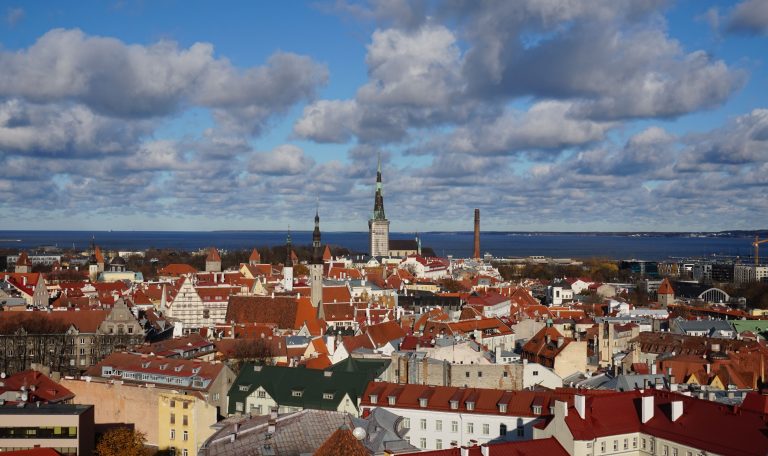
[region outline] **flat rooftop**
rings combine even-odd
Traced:
[[[93,408],[93,405],[67,404],[37,404],[24,403],[23,407],[16,403],[7,403],[0,406],[0,415],[79,415]]]

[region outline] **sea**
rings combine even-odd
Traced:
[[[702,237],[694,235],[678,235],[582,233],[527,233],[494,231],[481,233],[481,251],[497,258],[517,258],[537,255],[554,258],[584,258],[599,257],[613,259],[636,259],[656,261],[685,258],[700,258],[727,257],[751,258],[751,237]],[[34,250],[46,246],[65,248],[86,249],[93,239],[103,248],[111,250],[136,251],[151,248],[168,248],[192,251],[212,246],[225,250],[246,249],[284,244],[287,232],[281,231],[20,231],[0,230],[0,249]],[[473,232],[425,232],[419,234],[423,246],[432,248],[438,256],[471,257],[473,250]],[[366,252],[368,248],[368,232],[323,232],[323,243],[343,247],[355,252]],[[312,233],[308,231],[292,231],[291,235],[294,245],[310,245]],[[414,233],[390,233],[390,239],[414,239]]]

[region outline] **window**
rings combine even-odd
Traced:
[[[188,431],[184,430],[183,433],[183,441],[188,441],[189,437]]]
[[[204,309],[203,312],[203,318],[207,319],[210,318],[210,313],[209,309]]]
[[[332,400],[334,397],[334,393],[330,392],[332,393],[323,393],[323,399],[330,400]]]
[[[236,402],[236,406],[235,407],[237,412],[243,412],[244,407],[242,402]]]
[[[625,450],[629,449],[629,443],[628,439],[624,439],[623,445],[623,449]]]
[[[637,437],[634,437],[633,439],[633,443],[632,445],[633,449],[636,449],[637,447]]]
[[[435,446],[437,450],[441,450],[443,448],[442,445],[442,441],[441,439],[437,439],[435,443]]]
[[[483,424],[483,429],[482,431],[483,435],[489,435],[490,433],[490,425],[486,423],[487,424]]]
[[[467,378],[471,377],[470,376],[470,372],[469,371],[465,372],[466,379]]]
[[[419,403],[421,408],[426,408],[428,404],[428,399],[426,398],[419,398]]]
[[[174,440],[175,438],[175,429],[170,429],[170,440]]]
[[[507,425],[502,423],[499,428],[499,435],[502,436],[506,436],[507,432]]]
[[[468,424],[467,422],[467,427],[466,427],[468,435],[469,434],[473,434],[474,432],[474,424],[470,422]]]
[[[454,410],[458,409],[458,400],[451,400],[450,403],[450,408]]]
[[[425,419],[420,419],[420,429],[422,430],[426,430],[427,428],[427,420]]]
[[[451,432],[453,433],[457,433],[458,431],[458,422],[456,421],[452,421],[451,424]]]
[[[292,392],[292,396],[295,397],[302,397],[303,395],[303,391],[301,390],[293,390]]]
[[[404,428],[409,429],[410,427],[410,419],[408,418],[403,418],[402,423]]]
[[[508,377],[508,372],[506,371],[503,372],[503,377],[506,378]]]
[[[613,449],[614,451],[618,451],[618,440],[614,440],[613,443]]]
[[[507,404],[501,403],[502,404],[498,404],[499,408],[499,412],[502,413],[506,413],[507,411]]]
[[[641,447],[644,451],[646,448],[646,440],[644,437],[641,441]]]
[[[388,396],[388,404],[391,405],[395,405],[396,403],[396,397],[394,396]]]
[[[262,390],[259,390],[257,393],[257,397],[260,398],[266,398],[266,391]]]
[[[170,416],[170,424],[175,424],[175,414],[171,413]]]
[[[168,405],[172,408],[175,408],[175,400],[170,400],[170,404]]]
[[[214,401],[218,401],[220,398],[220,392],[219,394],[218,392],[213,394],[213,399]]]
[[[669,454],[669,447],[666,445],[664,445],[663,451],[663,455],[666,456],[670,455]]]
[[[185,401],[183,403],[183,409],[188,409],[189,407],[189,402]]]
[[[604,453],[606,452],[606,442],[604,441],[602,442],[601,443],[601,452]]]
[[[128,329],[128,334],[133,334],[134,330],[133,326],[129,326]]]
[[[422,449],[426,449],[426,438],[420,438],[420,448]]]
[[[183,419],[182,422],[183,426],[188,426],[188,417],[187,415],[183,415]]]
[[[476,404],[472,401],[468,401],[467,400],[466,405],[467,410],[474,410],[474,405]]]
[[[673,456],[678,456],[678,450],[677,448],[673,448]]]
[[[532,375],[534,376],[538,376],[539,374],[539,372],[537,371],[533,371]]]
[[[187,450],[186,448],[182,450],[182,456],[189,456],[188,449]]]
[[[535,405],[531,408],[534,410],[532,410],[534,414],[538,414],[537,415],[542,413],[542,406],[540,405]]]
[[[482,377],[482,373],[483,374],[480,370],[478,373],[478,377]]]
[[[435,425],[435,430],[438,431],[442,431],[442,420],[436,420]]]

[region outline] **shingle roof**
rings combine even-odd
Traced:
[[[226,316],[226,322],[245,323],[258,323],[275,324],[282,329],[295,329],[298,304],[298,300],[293,297],[243,296],[230,296]]]

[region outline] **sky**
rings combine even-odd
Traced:
[[[373,208],[377,159],[382,161],[386,213],[394,232],[472,230],[474,208],[480,208],[484,231],[707,231],[768,228],[768,0],[718,1],[694,0],[508,0],[255,2],[149,1],[0,1],[0,229],[95,230],[310,230],[318,206],[324,231],[365,231]]]

